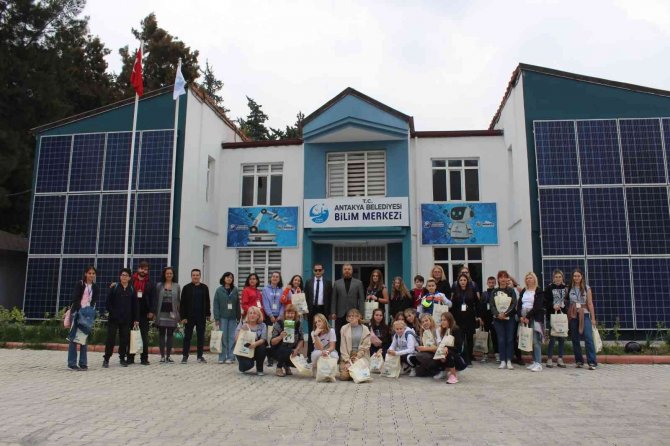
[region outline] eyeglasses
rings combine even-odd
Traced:
[[[319,269],[316,268],[312,271],[316,272],[320,272],[324,270],[323,269]]]

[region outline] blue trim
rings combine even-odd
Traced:
[[[303,137],[305,141],[337,132],[337,131],[348,127],[352,127],[382,133],[398,139],[407,139],[407,130],[391,126],[381,124],[368,120],[352,117],[346,117],[344,118],[308,132],[303,132]]]

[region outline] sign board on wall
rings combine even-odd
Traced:
[[[304,200],[303,213],[304,228],[332,228],[355,227],[400,226],[409,226],[409,209],[407,197],[359,197],[355,198],[309,199]]]
[[[283,248],[298,246],[298,207],[242,207],[234,208],[230,207],[228,211],[227,248],[244,248],[258,246]]]
[[[422,225],[422,245],[498,245],[497,203],[474,203],[464,202],[460,203],[439,204],[431,203],[421,205]]]

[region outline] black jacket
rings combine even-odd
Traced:
[[[314,294],[315,280],[314,276],[307,281],[304,291],[310,315],[313,315],[313,308],[317,303],[315,295]],[[326,279],[322,275],[321,280],[321,284],[323,292],[323,304],[326,308],[326,312],[329,312],[331,308],[332,294],[333,289],[332,282]],[[328,318],[329,314],[324,315]]]
[[[197,315],[195,313],[195,292],[196,287],[192,282],[183,287],[181,293],[180,312],[180,316],[182,319],[186,319],[190,322],[193,322],[198,319],[205,319],[211,317],[211,309],[209,289],[206,285],[202,283],[198,286],[202,291],[202,296],[203,300],[202,305],[203,314]]]
[[[156,288],[154,283],[147,277],[143,292],[141,298],[138,298],[139,313],[141,317],[146,318],[147,313],[152,313],[156,307]],[[131,284],[134,284],[136,272],[131,279]]]
[[[125,288],[120,283],[109,289],[106,305],[106,308],[109,314],[108,321],[119,323],[127,323],[139,321],[139,311],[137,299],[133,288],[130,284]]]
[[[569,301],[568,290],[567,285],[556,285],[552,283],[547,286],[544,293],[545,308],[546,314],[552,314],[555,312],[554,307],[554,295],[555,293],[557,298],[561,298],[562,293],[563,307],[559,312],[566,313],[569,306]]]
[[[544,292],[538,287],[535,292],[535,296],[532,309],[528,312],[526,316],[531,322],[536,321],[543,323],[544,319]],[[517,302],[517,312],[520,318],[522,313],[521,311],[522,305],[523,295],[526,290],[527,289],[523,289],[519,294],[519,298]]]
[[[458,325],[462,330],[473,331],[476,327],[476,321],[478,306],[478,302],[475,290],[469,287],[465,290],[456,289],[452,296],[452,306],[451,310]],[[466,311],[461,311],[461,306],[464,302],[466,305]]]
[[[414,299],[411,295],[407,297],[404,297],[398,293],[395,297],[392,289],[389,298],[389,309],[390,317],[394,318],[397,313],[403,311],[408,308],[414,308]]]
[[[81,308],[81,301],[85,287],[84,282],[80,280],[75,284],[72,296],[71,312],[73,313],[77,311]],[[97,283],[93,283],[92,288],[92,300],[90,304],[91,306],[95,306],[95,305],[99,299],[100,293],[100,288]]]

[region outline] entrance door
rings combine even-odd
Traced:
[[[352,264],[354,277],[362,281],[367,290],[367,288],[372,271],[375,269],[381,270],[386,286],[389,286],[389,281],[386,275],[386,245],[380,246],[334,246],[333,253],[333,261],[334,269],[333,274],[334,280],[342,278],[342,266],[347,263]]]
[[[385,272],[385,265],[381,264],[352,264],[353,270],[353,277],[358,279],[362,281],[366,290],[368,287],[370,278],[373,270],[377,269],[381,270],[385,283],[388,282]],[[342,278],[342,267],[344,263],[340,264],[337,264],[335,270],[335,280]]]

